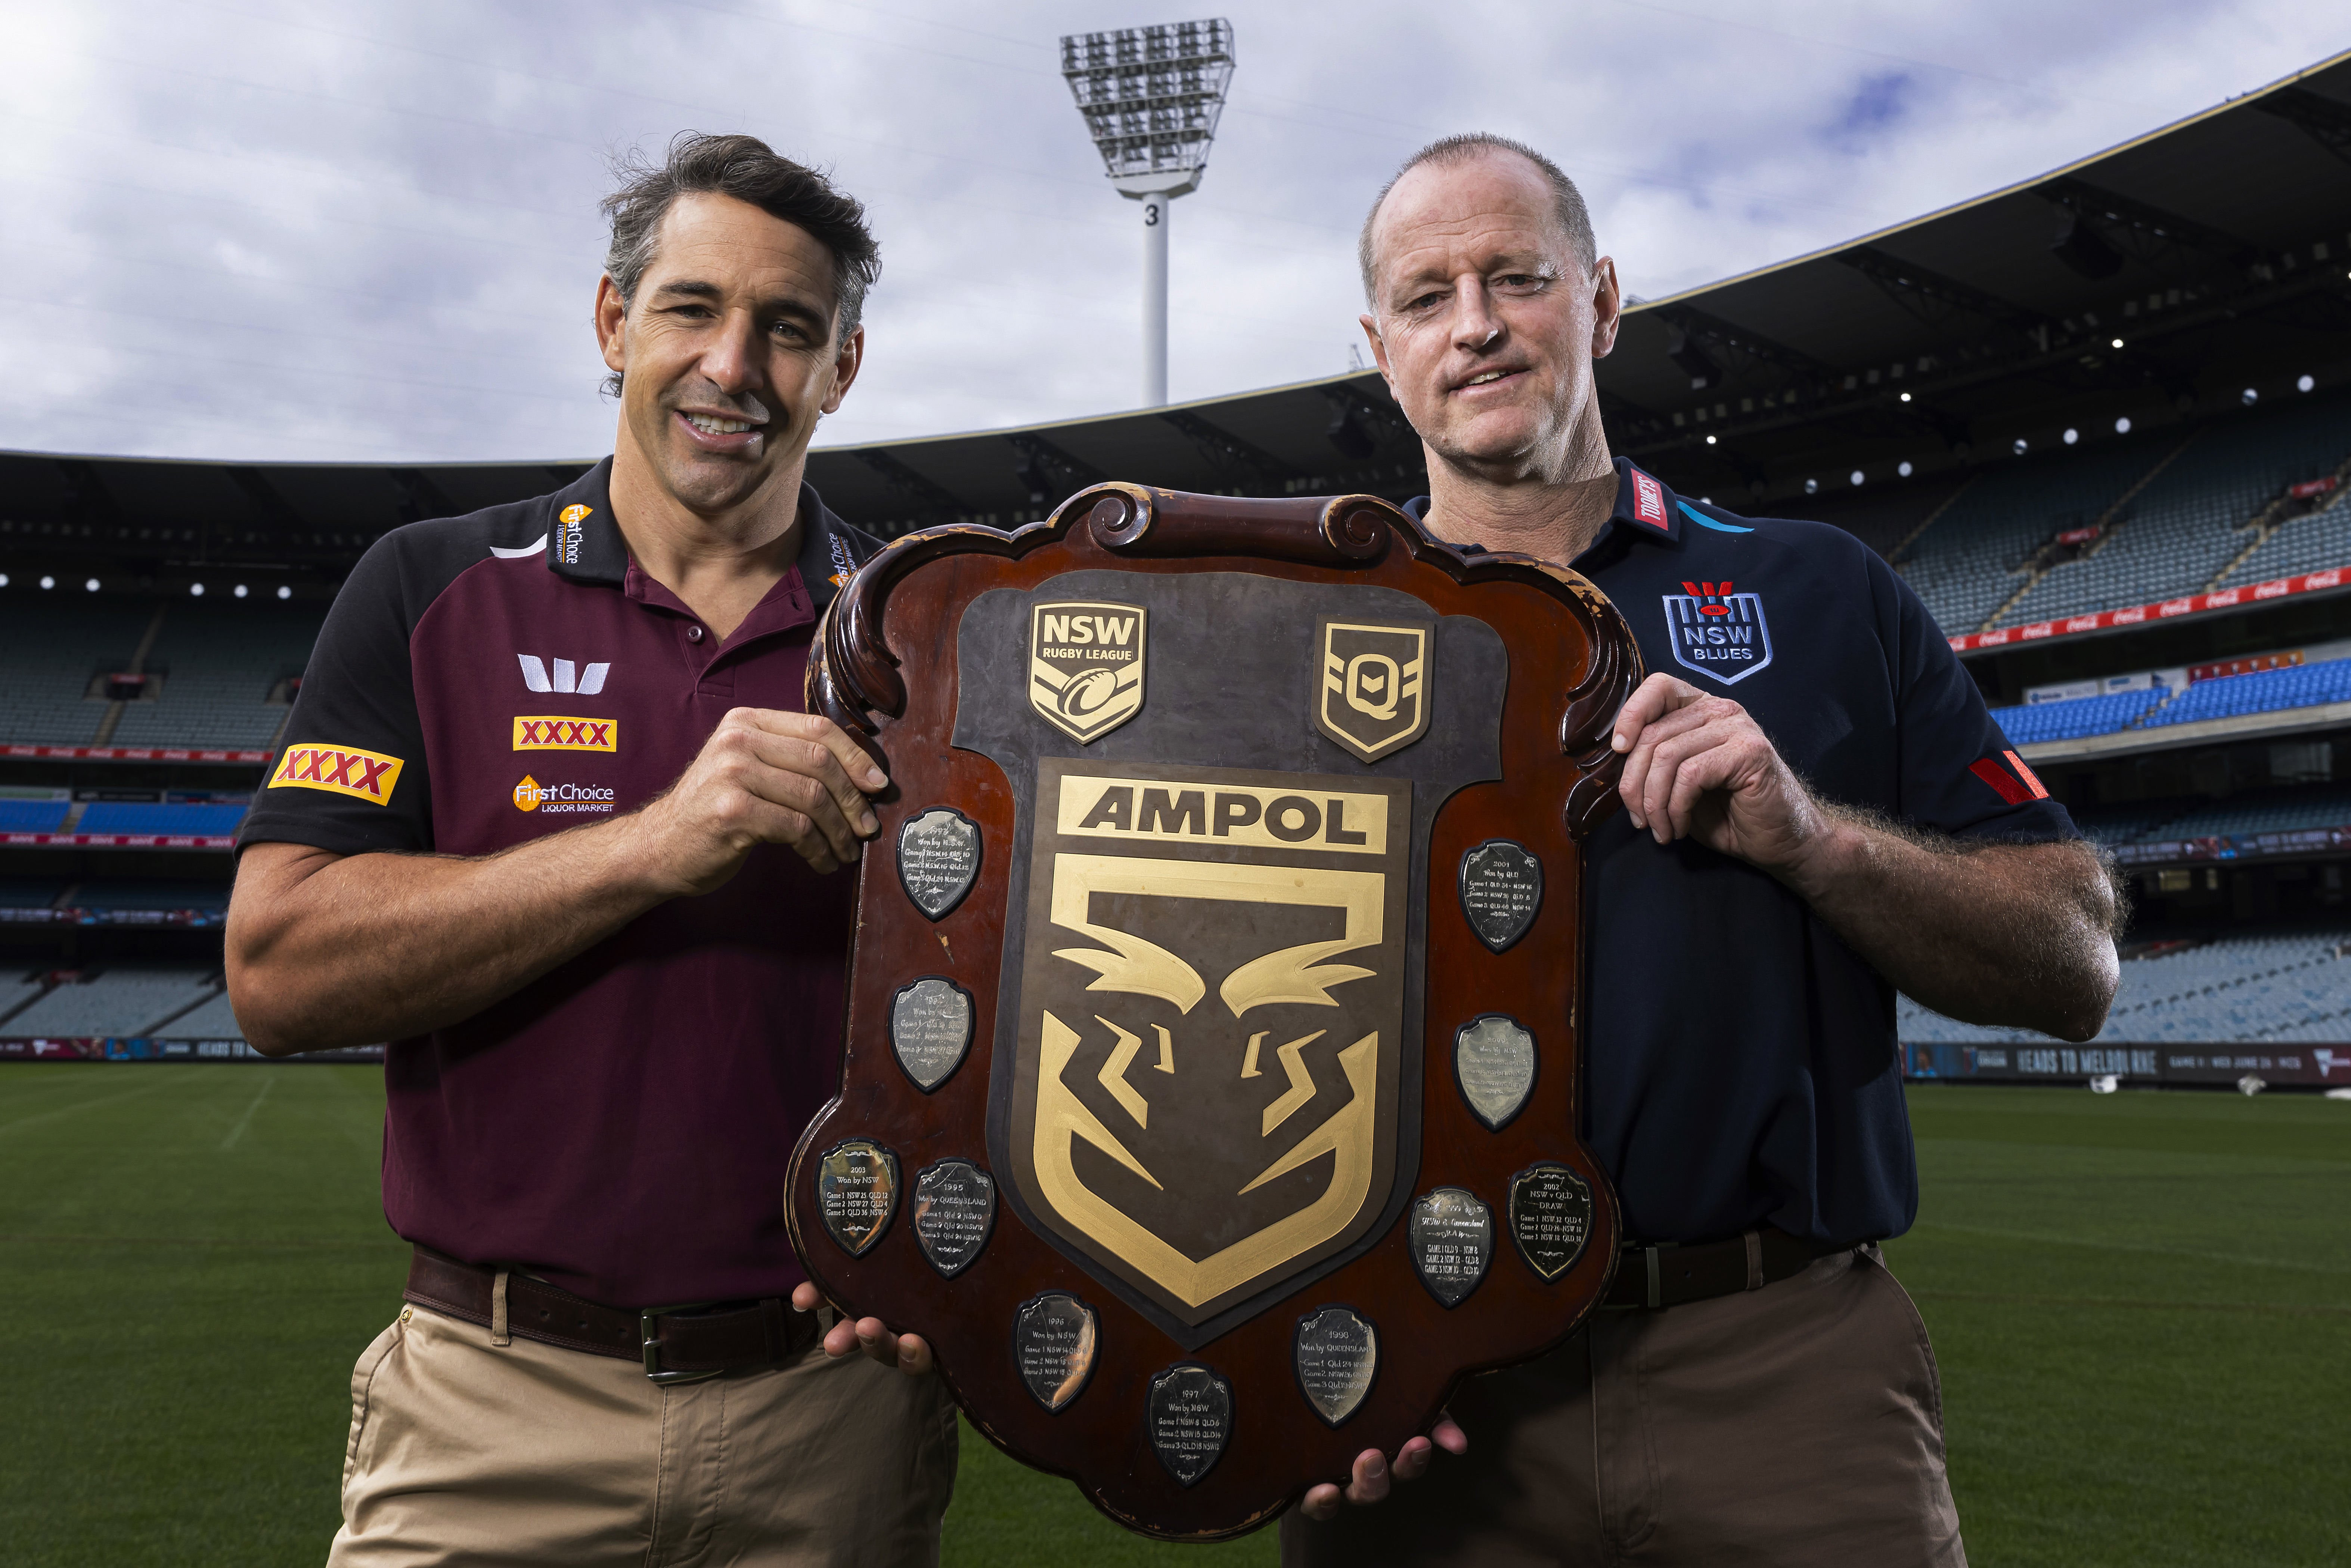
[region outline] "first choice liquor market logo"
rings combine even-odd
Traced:
[[[528,774],[513,788],[514,805],[522,811],[542,810],[553,814],[610,814],[615,810],[615,790],[610,787],[564,783],[542,785]]]
[[[1732,685],[1769,666],[1773,652],[1760,593],[1734,591],[1733,582],[1685,582],[1686,594],[1662,596],[1671,656],[1681,665],[1722,685]]]

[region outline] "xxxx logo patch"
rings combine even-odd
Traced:
[[[517,716],[513,720],[513,749],[591,751],[611,753],[617,752],[617,721],[553,716]]]
[[[388,805],[404,761],[400,758],[362,750],[318,746],[289,747],[269,782],[269,788],[291,787],[322,789],[349,796],[378,805]]]

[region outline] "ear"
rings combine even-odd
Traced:
[[[1359,315],[1359,323],[1369,343],[1376,365],[1389,387],[1392,396],[1395,392],[1395,381],[1384,343],[1380,334],[1376,318],[1370,313]]]
[[[600,277],[593,307],[593,318],[602,358],[608,368],[616,372],[625,372],[626,308],[610,274]]]
[[[1603,256],[1597,261],[1593,269],[1593,303],[1594,312],[1592,351],[1594,360],[1604,358],[1613,350],[1621,318],[1622,298],[1613,258]]]
[[[820,406],[822,413],[828,414],[837,412],[862,367],[862,352],[865,343],[865,329],[862,324],[843,339],[832,367],[833,379],[831,390]]]

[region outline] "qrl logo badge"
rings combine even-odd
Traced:
[[[1080,744],[1088,744],[1124,724],[1138,712],[1144,700],[1146,614],[1142,607],[1111,602],[1064,602],[1036,605],[1032,612],[1029,694],[1035,711]]]
[[[403,763],[402,759],[368,751],[320,746],[290,746],[269,782],[269,788],[293,787],[338,792],[375,805],[388,805]]]
[[[1350,622],[1326,619],[1319,622],[1320,680],[1314,709],[1317,727],[1363,762],[1374,762],[1409,745],[1426,732],[1428,720],[1426,695],[1430,674],[1430,632],[1427,627],[1401,624]]]
[[[1678,664],[1719,684],[1732,685],[1769,666],[1773,655],[1762,600],[1757,592],[1734,592],[1732,582],[1683,582],[1686,594],[1663,596],[1667,627],[1672,655]]]

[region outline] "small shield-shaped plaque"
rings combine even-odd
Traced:
[[[1541,905],[1543,883],[1541,862],[1522,845],[1509,840],[1492,840],[1477,845],[1463,855],[1459,874],[1460,899],[1467,919],[1482,943],[1498,955],[1515,944],[1532,925]]]
[[[1087,1385],[1096,1361],[1097,1318],[1092,1309],[1075,1297],[1053,1291],[1026,1301],[1015,1311],[1013,1354],[1024,1387],[1050,1412],[1057,1413],[1070,1405]]]
[[[1432,632],[1424,625],[1365,622],[1323,618],[1318,622],[1320,667],[1313,711],[1318,728],[1362,762],[1374,762],[1411,744],[1427,731],[1429,716],[1426,695],[1431,685]]]
[[[893,1049],[905,1074],[927,1094],[956,1071],[967,1050],[973,1034],[974,1009],[970,994],[951,980],[929,976],[901,988],[893,998],[890,1028]]]
[[[996,1191],[993,1177],[968,1160],[949,1157],[919,1171],[910,1221],[925,1256],[941,1275],[952,1279],[977,1258],[989,1238],[996,1211]]]
[[[1351,1418],[1370,1391],[1378,1364],[1378,1336],[1373,1325],[1348,1308],[1331,1305],[1300,1319],[1294,1339],[1294,1363],[1300,1387],[1311,1406],[1327,1425],[1335,1427]]]
[[[1545,1163],[1530,1167],[1511,1178],[1509,1208],[1510,1230],[1520,1253],[1530,1267],[1546,1281],[1558,1279],[1577,1260],[1590,1235],[1593,1218],[1593,1196],[1590,1186],[1579,1174],[1562,1165]]]
[[[821,1155],[817,1176],[818,1200],[823,1224],[834,1240],[852,1256],[862,1256],[880,1239],[893,1214],[900,1178],[894,1154],[870,1141],[852,1138]]]
[[[1233,1398],[1230,1382],[1212,1369],[1196,1364],[1183,1364],[1162,1372],[1150,1385],[1145,1420],[1150,1443],[1162,1464],[1181,1486],[1188,1488],[1197,1483],[1217,1464],[1228,1440],[1233,1420]]]
[[[978,825],[952,807],[934,807],[902,824],[897,843],[898,875],[909,898],[931,921],[940,920],[957,906],[974,885],[981,861],[982,840]]]
[[[1517,1116],[1530,1095],[1536,1075],[1537,1053],[1533,1035],[1514,1019],[1503,1014],[1486,1014],[1475,1019],[1456,1032],[1454,1063],[1458,1087],[1475,1115],[1490,1130],[1499,1130]]]
[[[1052,725],[1084,746],[1132,719],[1144,704],[1147,614],[1142,607],[1122,603],[1071,601],[1035,605],[1030,620],[1029,686],[1032,707]]]
[[[1469,1192],[1459,1187],[1438,1187],[1415,1199],[1407,1228],[1408,1250],[1424,1286],[1448,1310],[1468,1297],[1483,1279],[1494,1248],[1494,1228],[1490,1207]]]

